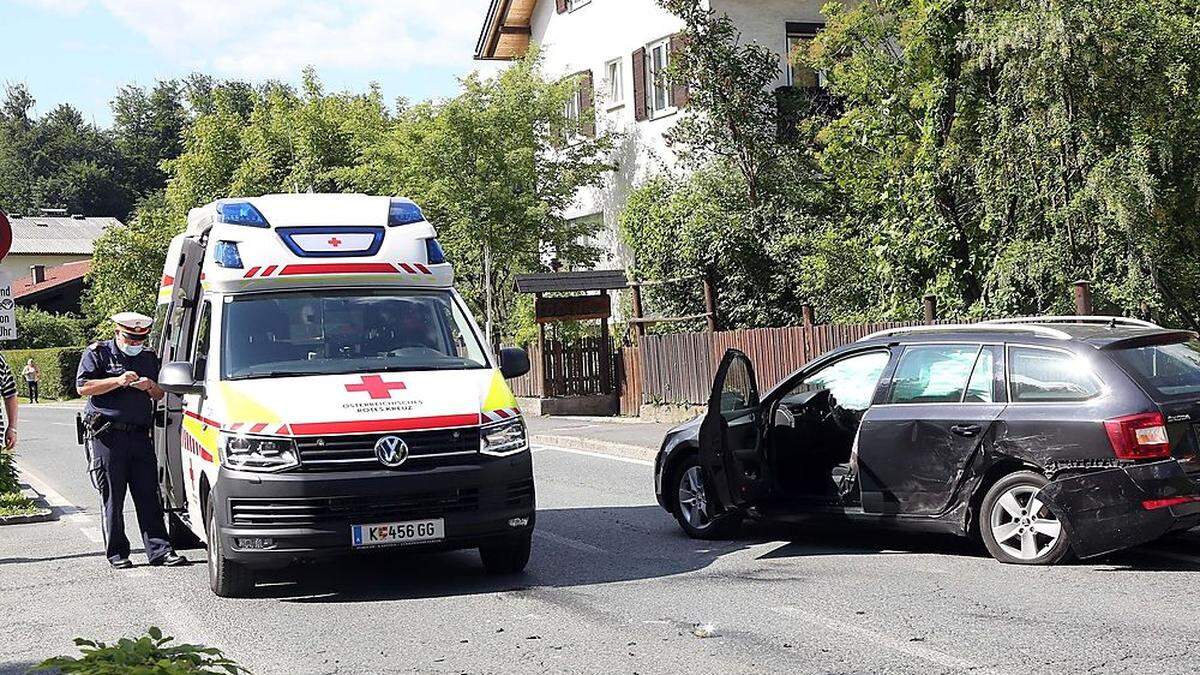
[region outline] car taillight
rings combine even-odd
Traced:
[[[1117,458],[1129,460],[1168,457],[1170,453],[1169,441],[1163,415],[1157,412],[1153,412],[1120,417],[1104,421],[1104,426]]]
[[[1192,495],[1187,496],[1182,496],[1159,499],[1144,500],[1142,503],[1143,508],[1147,510],[1153,510],[1170,507],[1193,502],[1200,501],[1200,496]]]

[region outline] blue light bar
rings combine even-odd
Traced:
[[[394,200],[390,202],[388,218],[388,226],[396,226],[420,222],[425,220],[423,213],[418,205],[408,200]]]
[[[240,255],[237,242],[222,240],[218,240],[214,246],[213,255],[215,263],[221,267],[231,269],[242,269],[243,265]]]
[[[249,202],[225,202],[218,205],[218,221],[223,223],[262,228],[270,228],[269,223],[257,208]]]
[[[426,239],[427,259],[428,264],[441,264],[446,262],[445,255],[443,250],[438,241],[434,238]]]

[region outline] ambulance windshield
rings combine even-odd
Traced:
[[[464,313],[449,292],[390,289],[275,293],[234,298],[225,305],[222,335],[223,379],[332,374],[364,372],[486,368],[484,351]]]

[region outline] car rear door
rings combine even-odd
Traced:
[[[1001,346],[965,343],[906,345],[882,399],[865,414],[859,433],[858,462],[863,510],[870,513],[935,514],[950,508],[968,467],[992,437],[996,420],[1005,408]]]
[[[745,353],[731,348],[725,354],[717,371],[705,416],[702,421],[699,434],[700,460],[722,504],[728,508],[743,506],[762,496],[765,464],[762,459],[763,417],[753,366]]]

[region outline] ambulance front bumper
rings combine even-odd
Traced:
[[[528,536],[535,523],[535,496],[530,452],[525,452],[506,458],[477,457],[474,463],[423,469],[271,474],[231,470],[222,466],[214,492],[218,535],[229,560],[255,568],[281,567],[295,561],[341,555],[378,547],[356,548],[353,541],[353,526],[443,519],[444,539],[377,548],[434,550],[471,548],[515,536]]]

